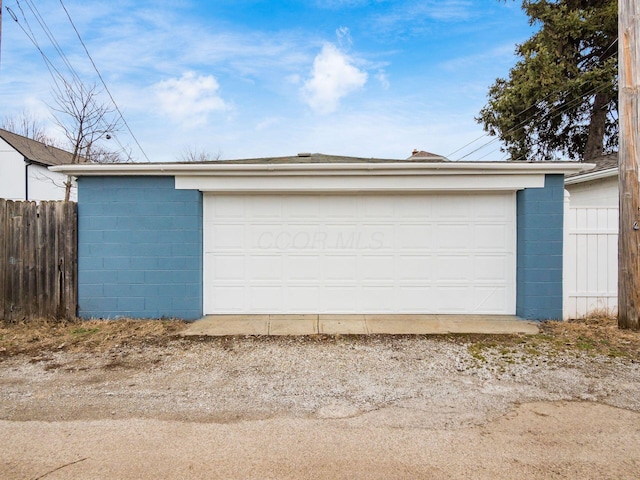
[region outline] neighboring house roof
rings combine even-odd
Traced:
[[[73,157],[72,153],[66,151],[58,148],[11,132],[0,128],[0,137],[5,141],[13,148],[25,157],[27,161],[47,166],[71,164]]]
[[[565,184],[572,184],[581,183],[602,178],[612,177],[617,175],[618,171],[618,152],[608,154],[589,160],[584,163],[596,164],[593,169],[566,176]]]
[[[417,160],[424,161],[441,162],[445,162],[449,161],[447,158],[441,155],[428,152],[421,150],[414,149],[411,156],[406,160]]]

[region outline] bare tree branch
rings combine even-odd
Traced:
[[[219,152],[215,155],[205,150],[203,150],[193,147],[187,147],[177,156],[177,160],[181,162],[200,162],[215,161],[220,159],[221,153]]]
[[[95,84],[86,87],[75,79],[70,82],[65,80],[54,87],[53,92],[54,105],[50,105],[56,123],[62,130],[67,138],[72,151],[72,163],[79,163],[83,161],[96,161],[105,160],[111,163],[120,158],[119,153],[111,152],[99,142],[110,139],[120,127],[121,118],[108,103],[102,103],[99,99],[101,92]],[[71,184],[70,177],[66,184],[65,200],[69,199]]]
[[[46,131],[43,122],[31,113],[23,109],[22,113],[15,117],[11,117],[5,116],[0,123],[0,128],[45,144],[55,146],[56,142],[53,138],[46,134]]]

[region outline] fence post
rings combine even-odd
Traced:
[[[2,320],[6,320],[6,275],[7,261],[6,240],[8,232],[7,212],[6,211],[6,200],[0,198],[0,317]]]

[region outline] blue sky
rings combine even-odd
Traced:
[[[396,1],[338,0],[285,1],[223,0],[205,1],[171,0],[63,1],[131,129],[151,161],[175,161],[188,149],[208,152],[223,159],[292,155],[307,152],[387,158],[407,158],[415,147],[457,159],[492,140],[487,137],[450,156],[455,151],[484,134],[474,118],[485,103],[489,86],[515,63],[514,47],[533,33],[517,2],[493,0]],[[48,120],[52,81],[43,59],[19,26],[31,28],[41,48],[62,73],[68,74],[62,61],[28,7],[33,4],[79,75],[88,85],[99,81],[58,0],[4,0],[3,4],[17,15],[20,25],[4,10],[0,67],[0,116],[16,117],[24,110]],[[146,160],[125,128],[109,144],[115,148],[130,146],[137,161]],[[503,160],[497,141],[468,156],[465,160]],[[61,137],[51,124],[50,135]]]

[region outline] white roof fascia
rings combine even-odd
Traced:
[[[480,175],[345,175],[277,175],[273,176],[251,175],[176,176],[174,188],[223,193],[258,192],[273,193],[296,192],[304,193],[315,192],[405,192],[446,191],[515,191],[527,188],[543,188],[545,183],[545,175],[540,173],[532,174],[498,175],[490,174]]]
[[[618,168],[610,168],[612,169],[601,170],[596,172],[588,173],[574,177],[566,178],[565,181],[565,185],[569,185],[582,183],[616,176],[618,175]]]
[[[141,163],[119,164],[92,164],[51,166],[49,170],[75,176],[216,176],[230,175],[234,176],[283,175],[308,175],[312,174],[333,175],[445,175],[477,175],[490,174],[494,175],[533,174],[571,174],[591,169],[595,165],[575,162],[544,162],[530,163],[508,162],[461,162],[429,163],[399,162],[390,163],[299,163],[270,164],[266,163],[247,164],[241,163],[173,164],[147,164]]]

